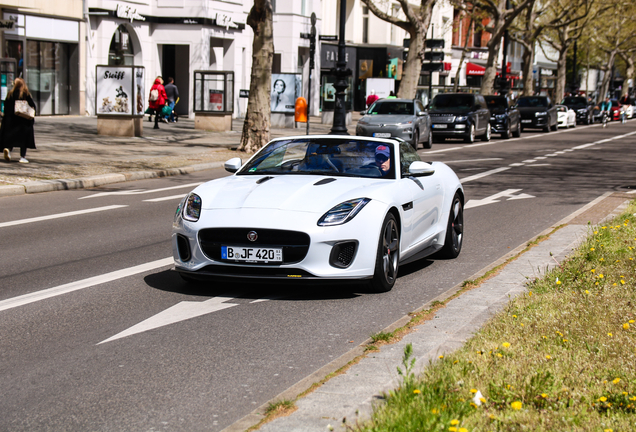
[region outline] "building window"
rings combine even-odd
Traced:
[[[482,40],[482,31],[480,30],[474,32],[473,43],[473,47],[480,47],[482,46],[481,42]]]
[[[45,115],[61,114],[65,115],[69,114],[69,54],[76,48],[78,44],[71,44],[30,40],[27,40],[26,71],[26,82],[38,108],[38,114]]]
[[[134,49],[130,35],[124,25],[120,25],[115,32],[111,40],[108,59],[108,65],[112,66],[129,65],[134,65]]]
[[[368,39],[369,17],[369,10],[367,6],[363,6],[362,9],[363,22],[362,29],[362,42],[365,44],[369,42]]]

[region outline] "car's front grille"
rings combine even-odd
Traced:
[[[302,261],[305,257],[308,251],[310,243],[310,237],[306,233],[295,231],[268,229],[236,228],[210,228],[199,231],[199,240],[203,253],[209,258],[216,261],[222,261],[221,256],[221,247],[226,246],[249,247],[261,247],[282,248],[283,260],[282,264],[289,264]],[[253,241],[248,240],[248,233],[255,231],[258,237]],[[259,263],[256,265],[277,265],[282,263],[273,263],[267,264]],[[244,263],[248,265],[253,263]]]
[[[437,123],[452,123],[455,121],[455,117],[457,116],[445,114],[430,114],[431,120],[432,122]]]

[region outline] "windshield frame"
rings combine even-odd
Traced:
[[[389,141],[356,136],[339,138],[327,136],[309,136],[281,138],[271,141],[247,161],[234,175],[241,176],[255,175],[259,176],[268,175],[313,175],[331,177],[348,177],[390,180],[396,180],[396,167],[399,162],[395,143]],[[375,163],[375,149],[382,145],[388,147],[392,164],[389,169],[384,175]]]

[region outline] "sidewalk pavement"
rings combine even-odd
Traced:
[[[174,175],[221,167],[225,161],[233,157],[250,157],[233,151],[240,143],[243,119],[233,119],[232,130],[227,132],[209,132],[194,129],[194,120],[181,117],[177,123],[160,123],[160,130],[153,129],[154,124],[144,120],[143,137],[112,137],[97,134],[97,117],[65,116],[60,117],[37,117],[35,121],[35,134],[36,150],[28,150],[27,157],[29,164],[18,163],[20,150],[16,147],[11,154],[12,160],[9,164],[0,158],[0,197],[57,190],[93,187],[113,183]],[[270,138],[306,134],[305,123],[299,129],[270,128]],[[310,122],[310,134],[327,134],[331,131],[332,124],[320,124],[320,117],[311,117]],[[353,124],[348,126],[349,133],[354,134],[359,113],[353,113]]]

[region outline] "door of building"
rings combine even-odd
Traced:
[[[179,102],[175,107],[175,111],[178,115],[189,116],[189,81],[190,75],[189,66],[190,62],[189,55],[189,45],[162,45],[162,77],[166,85],[169,77],[174,78],[174,83],[177,87],[179,92]]]

